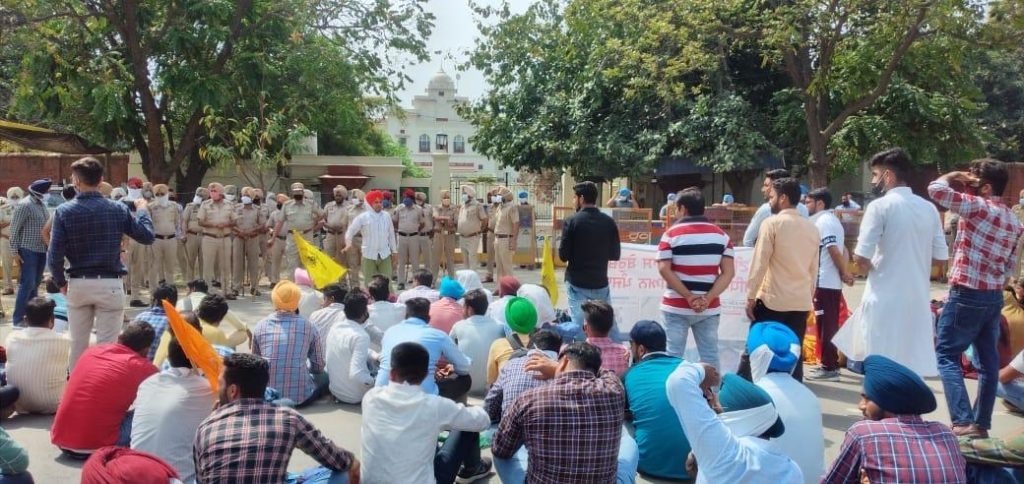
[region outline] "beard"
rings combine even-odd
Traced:
[[[781,210],[781,206],[776,202],[769,202],[770,209],[772,214],[778,214]]]

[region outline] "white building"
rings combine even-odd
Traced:
[[[416,95],[412,101],[413,107],[401,109],[401,113],[389,114],[382,124],[382,128],[401,145],[409,149],[413,162],[427,170],[432,168],[432,152],[450,153],[450,169],[453,179],[489,175],[501,180],[505,179],[506,171],[498,167],[497,163],[474,151],[469,140],[476,130],[471,123],[459,116],[455,109],[455,105],[468,103],[468,98],[457,96],[455,81],[442,70],[432,77],[424,95]],[[510,179],[514,179],[514,170],[508,170]]]

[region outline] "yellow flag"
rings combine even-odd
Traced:
[[[552,301],[553,306],[557,305],[559,292],[554,269],[554,263],[552,250],[550,236],[545,236],[543,244],[541,271],[541,278],[542,286],[546,288]]]
[[[188,323],[184,321],[173,305],[165,299],[162,304],[168,318],[170,328],[185,354],[194,366],[202,370],[209,382],[212,390],[216,394],[218,390],[218,382],[222,367],[222,359],[213,347],[203,336],[201,332]]]
[[[330,257],[302,238],[297,231],[293,231],[292,234],[295,240],[296,246],[301,260],[316,288],[321,288],[329,284],[336,283],[345,275],[347,269],[339,264]]]

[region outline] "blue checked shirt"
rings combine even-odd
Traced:
[[[315,384],[310,373],[323,372],[325,361],[317,330],[313,324],[300,316],[293,313],[277,311],[258,323],[253,331],[252,352],[267,359],[270,363],[270,381],[269,386],[278,390],[283,398],[287,398],[297,403],[303,403],[315,390]]]
[[[136,321],[142,321],[150,324],[153,328],[155,333],[155,337],[148,353],[148,359],[152,361],[159,346],[161,337],[166,330],[169,323],[167,315],[163,307],[158,305],[145,310],[138,314],[134,319]]]
[[[529,390],[547,384],[547,380],[541,380],[536,377],[539,373],[535,371],[529,372],[525,371],[525,366],[532,355],[540,355],[552,360],[557,360],[557,353],[532,348],[525,356],[509,360],[501,369],[498,378],[488,391],[484,403],[484,407],[493,423],[500,422],[502,415],[511,405],[519,395]]]
[[[65,257],[71,263],[66,273],[71,276],[98,275],[111,277],[125,274],[126,270],[121,260],[121,243],[123,235],[127,235],[141,244],[150,245],[154,240],[154,228],[147,210],[139,210],[137,220],[124,204],[103,198],[98,192],[84,192],[77,195],[74,199],[59,206],[54,215],[48,258],[48,263],[55,283],[60,287],[66,284],[64,265]]]
[[[22,248],[43,254],[47,249],[42,239],[42,230],[48,218],[48,214],[45,206],[30,195],[27,201],[23,201],[17,204],[12,215],[10,235],[10,246],[13,253],[17,254],[18,250]]]

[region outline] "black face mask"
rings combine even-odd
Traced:
[[[253,201],[254,204],[257,205],[261,205],[262,200],[259,198],[255,198]]]
[[[303,201],[304,197],[304,195],[293,195],[293,199],[298,202],[299,202]]]
[[[881,180],[877,183],[872,185],[872,189],[871,190],[872,194],[876,196],[880,196],[884,195],[885,191],[884,185],[884,181]]]
[[[283,204],[281,203],[277,203],[276,206],[279,211],[282,208]]]

